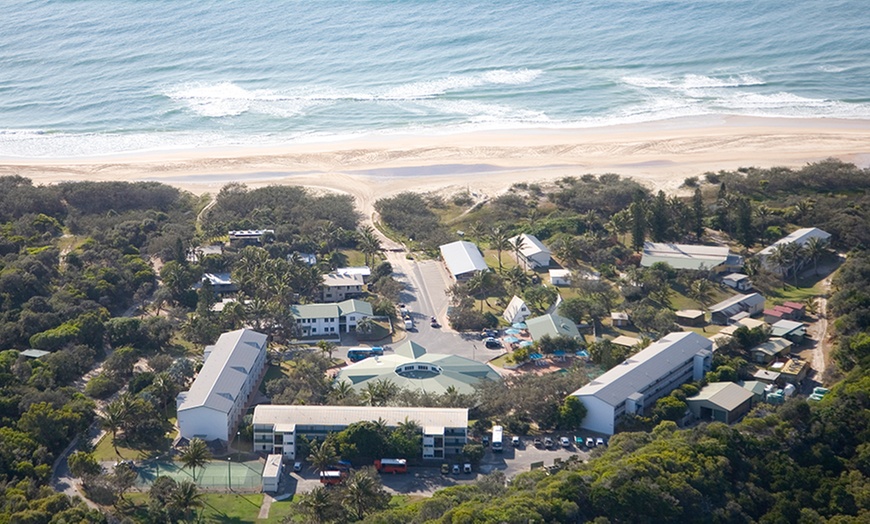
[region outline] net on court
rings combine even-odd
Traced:
[[[206,465],[195,470],[197,484],[204,488],[256,488],[262,486],[262,473],[264,465],[258,461],[239,462],[225,461],[210,461]],[[184,468],[182,463],[163,461],[148,461],[137,466],[138,477],[136,483],[137,487],[148,487],[159,476],[167,476],[173,478],[177,483],[186,480],[194,480],[192,468]]]

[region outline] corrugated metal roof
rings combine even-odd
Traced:
[[[365,301],[357,299],[350,299],[338,303],[337,306],[338,306],[340,315],[345,316],[352,313],[368,315],[369,316],[373,316],[373,310],[371,304]]]
[[[337,273],[329,273],[322,276],[322,282],[324,287],[355,286],[362,286],[364,283],[363,277],[359,274]]]
[[[758,293],[752,293],[750,294],[740,294],[736,295],[716,304],[710,308],[711,313],[721,312],[735,306],[742,306],[751,307],[765,302],[764,297]]]
[[[626,347],[632,347],[638,345],[643,341],[640,339],[624,335],[620,335],[612,340],[611,343],[615,345]]]
[[[797,230],[760,251],[758,255],[763,256],[767,256],[772,253],[776,246],[784,244],[796,243],[802,246],[812,238],[819,238],[824,241],[830,240],[831,234],[817,228],[803,228]]]
[[[266,459],[262,475],[263,479],[274,479],[280,477],[283,456],[279,454],[269,454]]]
[[[443,258],[451,274],[455,276],[475,271],[483,271],[489,269],[477,246],[471,242],[463,241],[458,241],[440,246],[440,250]]]
[[[406,421],[415,421],[422,426],[437,426],[451,428],[465,428],[468,424],[468,410],[464,408],[385,407],[300,405],[257,405],[254,410],[253,423],[262,425],[279,424],[346,426],[357,422],[382,420],[389,426],[395,426]]]
[[[553,337],[562,336],[566,336],[578,338],[581,336],[574,322],[554,313],[537,317],[526,320],[527,329],[534,340],[538,340],[545,335]]]
[[[522,244],[519,251],[524,257],[529,257],[543,253],[550,254],[550,250],[535,236],[523,233],[523,234],[510,238],[509,241],[515,246],[517,238],[522,238]]]
[[[260,354],[266,350],[267,336],[249,329],[242,329],[222,334],[215,345],[210,347],[210,353],[190,389],[182,394],[182,403],[177,407],[179,411],[205,406],[224,413],[229,413],[249,374],[259,374],[260,370],[252,369]]]
[[[753,396],[753,392],[732,382],[716,382],[706,385],[696,396],[685,399],[688,404],[694,401],[706,401],[718,406],[727,411],[732,411],[738,407]]]
[[[338,304],[334,303],[328,303],[326,304],[313,304],[297,305],[291,306],[291,312],[295,318],[300,319],[338,318],[340,314]]]
[[[631,394],[641,391],[654,382],[672,372],[675,367],[703,351],[712,351],[711,341],[693,332],[679,332],[669,334],[605,373],[573,393],[574,396],[594,396],[612,406],[616,406],[627,399]]]
[[[772,357],[778,355],[786,349],[792,346],[792,342],[782,338],[778,338],[771,338],[766,342],[753,347],[750,351],[753,352],[757,351]]]
[[[726,262],[729,256],[728,247],[646,242],[644,245],[641,266],[649,267],[658,262],[665,262],[676,269],[698,269],[702,267],[710,269]]]

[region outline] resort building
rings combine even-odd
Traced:
[[[788,320],[781,320],[771,325],[771,336],[785,338],[795,344],[800,344],[806,336],[807,332],[807,328],[805,323]]]
[[[507,322],[512,324],[525,321],[531,314],[531,312],[525,302],[518,296],[514,295],[502,315]]]
[[[322,276],[322,280],[320,302],[338,302],[361,295],[363,291],[364,281],[362,276],[355,274],[348,274],[330,273]]]
[[[681,325],[685,326],[698,327],[706,325],[705,313],[701,310],[680,310],[675,312],[676,318],[677,318],[676,322]]]
[[[765,298],[757,292],[750,294],[739,294],[729,298],[715,305],[710,308],[711,316],[711,322],[715,324],[726,325],[733,323],[744,317],[757,315],[764,310]],[[734,318],[741,313],[746,313],[738,318]]]
[[[339,333],[355,331],[357,324],[361,318],[374,316],[371,304],[365,301],[354,299],[350,299],[338,303],[297,305],[291,306],[291,312],[295,318],[300,338],[329,335],[339,337]]]
[[[509,239],[511,245],[516,246],[519,241],[520,248],[517,254],[519,263],[526,269],[535,269],[541,267],[549,267],[551,258],[551,251],[536,237],[525,233]]]
[[[728,424],[734,423],[750,411],[753,404],[754,392],[732,382],[715,382],[707,385],[695,396],[687,398],[686,402],[690,410],[696,418],[703,420],[716,421]]]
[[[368,282],[371,276],[371,268],[368,266],[352,266],[348,267],[344,267],[338,268],[333,272],[340,275],[356,275],[362,278],[363,282]]]
[[[767,341],[754,347],[749,350],[753,362],[765,364],[771,362],[779,357],[790,354],[792,342],[783,338],[773,337]]]
[[[722,277],[722,283],[727,286],[741,292],[748,291],[753,287],[750,279],[747,275],[739,273],[732,273]]]
[[[244,414],[247,403],[255,391],[266,369],[267,336],[248,329],[242,329],[222,334],[214,346],[207,346],[204,351],[204,363],[189,390],[177,395],[177,418],[180,436],[189,439],[196,437],[206,440],[220,440],[228,442],[230,435],[234,435],[234,428]]]
[[[261,243],[264,235],[274,235],[274,229],[257,229],[255,230],[236,230],[228,232],[230,243],[232,245],[236,245],[240,246],[257,244]]]
[[[613,327],[628,327],[631,323],[630,318],[628,313],[623,311],[624,312],[612,312],[610,316],[611,318],[611,323]]]
[[[350,365],[340,370],[336,377],[336,381],[349,383],[356,391],[361,391],[371,382],[387,380],[404,389],[410,389],[439,395],[445,393],[451,387],[456,391],[463,394],[472,394],[475,390],[474,386],[481,380],[501,380],[500,376],[486,364],[462,357],[448,354],[429,353],[425,348],[411,341],[407,341],[395,347],[393,352],[382,356],[375,356]]]
[[[211,285],[213,291],[216,295],[232,293],[236,292],[238,289],[237,285],[232,281],[230,272],[226,272],[224,273],[204,273],[201,279],[198,283],[194,284],[193,289],[199,290],[206,281]]]
[[[452,243],[441,245],[439,249],[448,270],[455,280],[461,282],[470,279],[475,273],[489,269],[481,253],[476,245],[467,241],[458,241]]]
[[[707,269],[719,273],[726,271],[733,272],[740,269],[743,265],[742,257],[730,253],[728,247],[646,242],[644,246],[641,262],[642,267],[650,267],[656,263],[663,262],[678,270],[686,269],[695,270]]]
[[[687,381],[700,380],[712,366],[712,345],[709,340],[693,332],[679,332],[667,335],[571,394],[581,400],[587,409],[587,414],[580,426],[584,429],[607,435],[613,435],[618,419],[627,414],[641,415],[654,405],[656,401]]]
[[[283,468],[283,457],[279,454],[269,454],[266,459],[262,475],[262,491],[274,493],[278,491],[281,475]]]
[[[549,275],[551,284],[555,286],[569,286],[571,283],[571,271],[566,269],[549,269]]]
[[[777,272],[781,272],[782,268],[773,263],[770,258],[778,246],[791,244],[793,243],[801,247],[805,246],[812,238],[817,238],[821,241],[827,244],[830,240],[831,234],[817,228],[803,228],[797,230],[758,252],[756,256],[759,258],[763,266],[769,270]],[[803,260],[801,259],[797,268],[794,268],[798,271],[801,269]]]
[[[340,432],[352,424],[365,421],[382,421],[391,429],[412,420],[422,427],[423,443],[420,456],[425,459],[442,459],[448,456],[459,455],[467,442],[468,410],[464,408],[380,407],[302,405],[259,405],[254,409],[253,427],[254,451],[282,455],[288,462],[306,457],[297,457],[296,448],[297,437],[303,436],[309,440],[324,440],[328,434]]]
[[[571,320],[554,313],[553,313],[529,319],[526,322],[528,331],[532,339],[536,341],[546,335],[553,337],[566,336],[578,339],[583,339],[575,323]]]

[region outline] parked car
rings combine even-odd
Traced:
[[[452,473],[455,474],[459,474],[460,472],[460,466],[457,464],[453,464],[452,469]]]
[[[302,462],[294,462],[293,469],[294,472],[301,472],[302,470]]]
[[[482,436],[482,443],[484,447],[488,447],[489,445],[489,438],[488,436],[484,436],[483,438]]]
[[[604,439],[600,437],[596,439],[596,446],[602,446],[606,445],[606,443]]]
[[[445,463],[444,462],[441,466],[441,474],[444,475],[450,474],[449,473],[450,469],[449,464]]]
[[[502,348],[502,343],[497,339],[491,337],[484,340],[484,344],[487,349],[498,349]]]
[[[493,338],[498,336],[498,332],[494,330],[485,330],[481,332],[480,337],[482,339]]]
[[[568,438],[564,436],[560,438],[560,445],[564,448],[570,448],[571,444],[569,439]]]
[[[431,317],[430,322],[430,326],[433,328],[439,328],[441,327],[436,318],[435,317]]]
[[[595,447],[595,442],[593,438],[591,437],[587,437],[585,443],[586,447],[591,449],[591,448]]]
[[[466,473],[472,473],[472,465],[469,463],[465,463],[463,466],[463,472]]]
[[[544,447],[548,449],[552,449],[554,446],[554,442],[552,438],[548,437],[547,436],[544,440]]]
[[[511,440],[512,446],[515,447],[520,447],[521,445],[521,441],[519,437],[517,436],[513,436]]]
[[[542,442],[540,438],[535,438],[533,441],[533,445],[537,448],[539,448],[542,446]]]

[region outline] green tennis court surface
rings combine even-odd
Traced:
[[[205,465],[195,470],[197,484],[204,488],[259,488],[262,484],[262,476],[263,464],[258,461],[241,462],[211,461]],[[137,486],[146,487],[150,485],[157,476],[168,476],[179,482],[183,480],[193,480],[193,470],[189,468],[184,468],[181,463],[162,461],[147,461],[137,466],[138,473]]]

